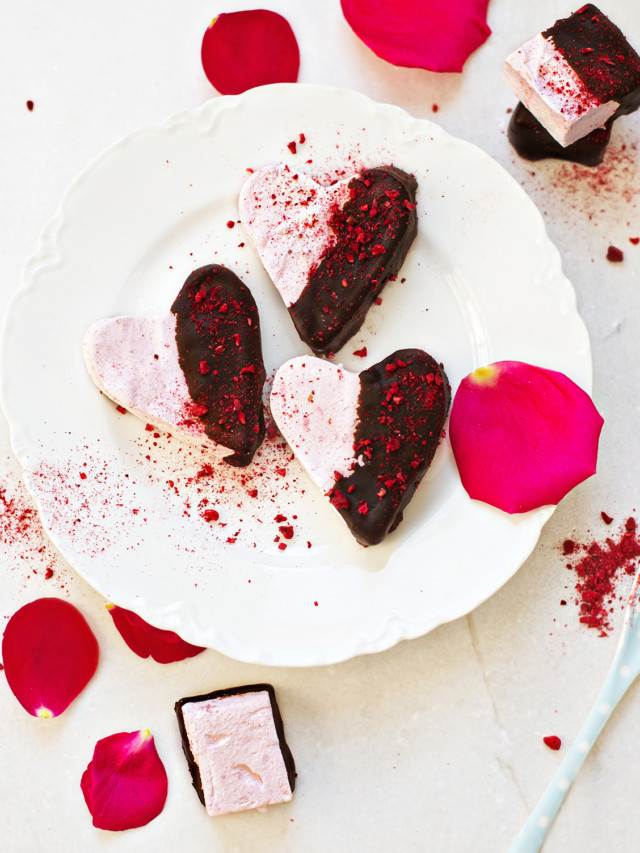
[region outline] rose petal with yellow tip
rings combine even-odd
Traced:
[[[520,513],[546,505],[556,505],[571,489],[596,472],[598,444],[603,421],[588,394],[564,374],[518,361],[502,361],[478,369],[464,379],[457,390],[451,410],[449,433],[452,448],[463,486],[470,496],[510,513]]]
[[[93,757],[81,779],[81,788],[95,827],[106,830],[121,831],[145,825],[159,815],[163,808],[167,797],[168,783],[166,771],[156,749],[154,739],[149,730],[128,733],[124,732],[113,734],[98,741],[94,750]]]
[[[80,693],[95,673],[99,655],[97,640],[83,616],[75,606],[60,598],[44,597],[24,605],[9,619],[3,635],[2,656],[5,674],[10,688],[22,706],[31,714],[45,719],[59,716]]]
[[[200,654],[206,648],[186,643],[176,632],[156,628],[152,626],[132,611],[113,605],[107,605],[107,609],[118,631],[129,648],[137,655],[144,658],[151,656],[156,662],[164,664],[183,660]]]

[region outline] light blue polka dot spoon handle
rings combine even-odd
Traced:
[[[546,790],[509,849],[508,853],[536,853],[542,848],[552,824],[582,764],[617,704],[640,672],[640,570],[636,575],[626,612],[623,628],[611,666],[595,702],[575,740]]]

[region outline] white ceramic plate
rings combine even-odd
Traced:
[[[405,346],[423,347],[444,363],[454,391],[462,377],[479,365],[501,359],[521,359],[564,372],[590,391],[591,367],[588,335],[577,313],[574,293],[536,209],[516,183],[482,151],[443,132],[438,126],[349,91],[282,84],[215,100],[130,136],[105,153],[74,182],[45,231],[10,308],[4,336],[2,395],[14,446],[48,532],[71,564],[109,600],[134,610],[151,623],[244,661],[283,665],[324,664],[383,649],[469,612],[510,578],[533,549],[551,507],[514,517],[468,499],[461,487],[448,443],[444,441],[401,526],[378,547],[361,548],[278,439],[267,441],[252,467],[242,470],[214,463],[213,473],[198,476],[207,460],[164,435],[155,436],[136,417],[121,414],[91,383],[83,365],[81,343],[85,328],[95,319],[119,314],[166,311],[190,270],[211,261],[229,265],[252,288],[261,314],[265,363],[270,377],[283,361],[305,351],[280,300],[237,223],[237,197],[248,170],[279,161],[328,181],[366,165],[394,164],[416,175],[419,183],[419,235],[396,282],[389,284],[358,335],[335,358],[356,371]],[[200,517],[204,508],[217,507],[221,519],[212,525]],[[293,526],[293,539],[282,538],[281,525]],[[366,344],[367,359],[352,355]]]

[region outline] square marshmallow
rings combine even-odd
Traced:
[[[185,754],[193,779],[193,784],[209,815],[216,816],[290,801],[295,784],[295,768],[292,756],[284,738],[284,730],[273,687],[267,683],[220,690],[204,695],[183,698],[175,704]]]
[[[617,116],[634,111],[640,106],[640,58],[619,29],[593,4],[587,4],[567,18],[557,21],[553,26],[539,34],[508,56],[505,63],[505,80],[524,105],[538,120],[555,140],[566,147]]]

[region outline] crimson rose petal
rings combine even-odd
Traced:
[[[163,809],[167,795],[168,784],[166,771],[156,749],[153,737],[147,730],[128,733],[124,732],[111,735],[98,741],[95,747],[93,757],[81,778],[81,788],[95,827],[106,830],[120,831],[145,825],[155,818]]]
[[[10,688],[22,706],[32,715],[47,718],[59,716],[81,692],[94,674],[97,666],[99,653],[97,640],[79,610],[69,602],[55,597],[45,597],[33,601],[23,606],[9,619],[3,636],[2,655],[6,678]]]
[[[491,32],[485,19],[489,0],[379,0],[340,0],[344,16],[356,35],[379,57],[397,66],[421,68],[438,72],[461,72],[467,57],[486,41]]]
[[[509,513],[523,512],[546,505],[555,505],[576,485],[595,473],[599,438],[603,422],[588,394],[562,373],[514,361],[502,361],[476,370],[462,381],[452,404],[449,432],[453,451],[463,485],[470,497],[490,504]]]
[[[270,10],[260,9],[219,14],[204,33],[201,50],[202,65],[209,82],[222,94],[238,94],[254,87],[267,84],[297,81],[300,61],[298,44],[290,24],[284,17]]]
[[[132,611],[113,605],[107,605],[108,610],[118,631],[130,649],[141,657],[146,658],[150,656],[158,663],[169,663],[183,660],[200,654],[205,648],[187,643],[175,632],[153,627]]]

